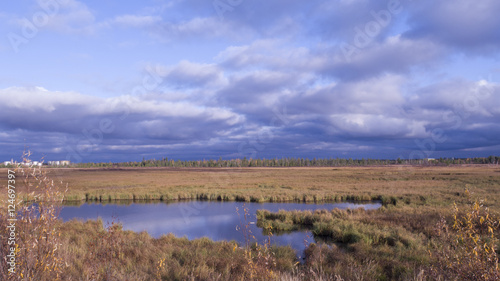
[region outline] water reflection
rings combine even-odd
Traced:
[[[245,243],[244,234],[236,228],[249,222],[249,229],[259,243],[264,243],[267,238],[262,229],[256,227],[256,211],[261,208],[274,212],[281,210],[301,210],[362,208],[369,209],[376,209],[380,207],[380,203],[359,204],[351,203],[336,203],[314,204],[292,203],[257,203],[198,201],[186,201],[171,203],[150,203],[146,204],[132,203],[127,205],[119,204],[106,204],[86,203],[79,206],[63,206],[60,216],[65,222],[75,218],[83,220],[101,218],[106,223],[113,221],[121,223],[124,229],[138,232],[146,231],[154,237],[159,237],[164,234],[172,233],[177,236],[192,239],[207,237],[215,241],[228,240],[235,240],[241,244]],[[296,250],[299,257],[303,252],[305,245],[315,241],[311,233],[305,230],[283,233],[273,236],[271,240],[273,244],[282,245],[289,245]],[[247,208],[249,216],[245,223],[243,208]]]

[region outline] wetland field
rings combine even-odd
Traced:
[[[395,166],[284,168],[76,168],[30,170],[17,170],[16,190],[19,200],[37,201],[38,210],[21,207],[16,229],[19,239],[18,269],[25,276],[47,279],[76,280],[498,280],[498,264],[500,193],[500,167],[496,165]],[[208,202],[218,205],[238,203],[238,224],[231,207],[212,212],[209,220],[197,216],[210,211],[198,207]],[[123,210],[135,225],[129,228],[117,215],[116,220],[109,219],[113,214],[107,210]],[[196,222],[196,235],[181,232],[169,233],[169,225],[194,227]],[[92,206],[98,206],[101,215],[77,218],[82,211],[92,212]],[[266,204],[279,204],[299,207],[265,209]],[[139,213],[149,204],[160,214]],[[7,206],[2,203],[2,223],[7,223]],[[377,208],[354,208],[355,204],[378,204]],[[0,169],[1,182],[7,182],[7,169]],[[228,235],[232,222],[239,231]],[[7,202],[7,192],[2,192],[2,202]],[[2,255],[6,256],[7,245],[2,245]],[[180,203],[187,208],[183,210],[174,206]],[[6,277],[6,267],[2,266],[2,277]],[[331,205],[348,201],[348,205]],[[147,221],[150,226],[141,231]],[[339,208],[334,206],[348,206],[353,208]],[[9,234],[2,229],[2,236]]]
[[[381,199],[409,205],[439,206],[450,204],[460,199],[465,189],[470,189],[477,196],[484,198],[488,197],[489,205],[499,203],[500,197],[497,193],[500,180],[500,167],[496,165],[441,166],[396,166],[364,167],[264,168],[126,168],[48,169],[48,176],[69,186],[65,196],[66,201],[153,200],[178,200],[189,199],[262,202],[271,201],[341,201],[348,200],[363,201]]]

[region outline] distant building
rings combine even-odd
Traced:
[[[38,161],[26,162],[17,162],[13,160],[9,161],[5,161],[4,160],[3,165],[7,166],[10,165],[16,166],[18,165],[30,167],[28,166],[37,166],[41,167],[44,163]]]
[[[424,160],[431,161],[436,161],[436,159],[434,158],[427,158]]]
[[[63,160],[61,161],[48,161],[49,166],[50,165],[57,166],[66,166],[71,164],[71,162],[67,160]]]

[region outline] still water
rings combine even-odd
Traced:
[[[269,236],[264,235],[262,229],[256,226],[256,210],[264,209],[274,212],[281,210],[302,210],[331,209],[336,208],[340,209],[355,208],[375,209],[382,207],[380,203],[357,204],[353,203],[335,203],[315,204],[293,203],[257,203],[198,201],[183,201],[171,203],[132,203],[127,205],[121,204],[108,204],[88,203],[78,206],[63,206],[59,217],[66,221],[74,219],[94,219],[101,218],[105,224],[113,221],[121,223],[124,229],[138,232],[145,231],[154,237],[159,237],[164,234],[172,233],[178,237],[185,237],[192,239],[207,237],[214,241],[229,240],[237,241],[242,246],[245,242],[244,233],[240,230],[242,225],[249,224],[251,233],[259,243],[264,243]],[[271,239],[271,243],[284,246],[289,245],[296,250],[298,258],[302,255],[307,243],[315,242],[312,234],[308,231],[296,231],[278,235],[274,235]],[[249,215],[245,221],[243,208],[248,210]]]

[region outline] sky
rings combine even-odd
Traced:
[[[25,146],[33,152],[33,159],[68,160],[75,162],[137,161],[165,157],[184,160],[291,157],[408,159],[450,157],[481,157],[500,154],[500,0],[444,0],[340,0],[336,1],[262,0],[148,0],[141,1],[92,0],[19,0],[0,3],[0,160],[20,159]]]

